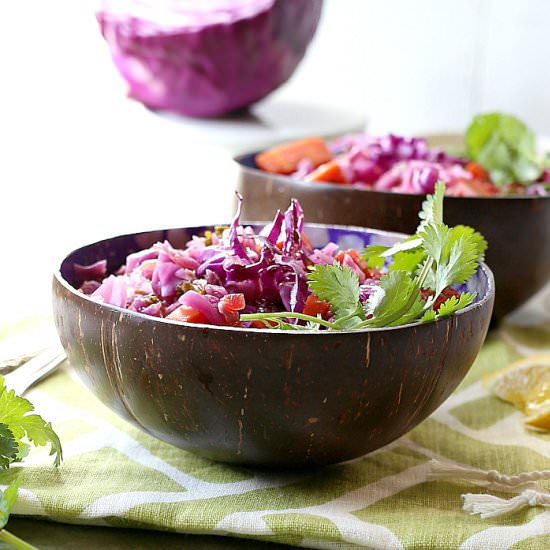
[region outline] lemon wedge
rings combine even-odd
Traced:
[[[503,400],[511,403],[527,415],[525,422],[530,426],[550,431],[550,354],[541,354],[527,357],[514,362],[506,368],[485,375],[483,382],[484,386],[492,393]]]
[[[525,423],[531,426],[544,430],[550,430],[550,399],[546,404],[540,405],[536,407],[536,411],[525,419]]]

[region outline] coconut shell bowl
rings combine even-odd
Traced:
[[[217,461],[265,467],[305,467],[332,464],[358,457],[381,447],[402,436],[433,412],[453,391],[468,372],[486,336],[492,313],[494,294],[493,275],[483,263],[467,285],[478,294],[476,301],[451,317],[433,322],[380,329],[349,331],[289,331],[190,324],[152,317],[95,301],[77,290],[74,264],[89,264],[107,257],[109,273],[115,272],[129,254],[168,238],[174,247],[181,247],[194,235],[202,234],[207,227],[193,227],[118,236],[79,248],[66,256],[53,278],[53,304],[56,327],[71,364],[89,388],[111,409],[152,436],[186,450]],[[368,244],[390,245],[404,236],[377,230],[306,224],[305,232],[317,248],[331,241],[346,247],[362,247]],[[339,207],[342,214],[348,207],[351,220],[355,211],[352,201]],[[322,203],[317,202],[318,217],[324,216]]]

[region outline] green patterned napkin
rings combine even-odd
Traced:
[[[27,395],[41,414],[53,423],[63,442],[65,460],[60,468],[51,467],[51,459],[40,449],[33,452],[21,467],[9,470],[0,476],[0,484],[6,484],[20,470],[21,486],[14,513],[42,517],[61,522],[147,528],[251,538],[311,548],[343,549],[362,548],[391,549],[457,548],[466,549],[550,549],[550,509],[538,506],[492,519],[483,519],[462,511],[462,493],[486,492],[509,499],[513,495],[497,492],[458,480],[430,480],[431,458],[508,474],[550,468],[550,434],[525,430],[519,411],[487,394],[479,381],[483,373],[501,368],[520,355],[550,350],[550,327],[537,329],[509,329],[490,335],[472,370],[454,395],[427,420],[403,438],[376,452],[352,462],[305,473],[261,471],[211,462],[154,439],[123,421],[99,402],[67,367],[49,378]],[[550,488],[545,481],[540,486]]]

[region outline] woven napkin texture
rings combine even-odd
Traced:
[[[472,369],[457,391],[428,419],[410,433],[381,450],[352,462],[308,472],[270,472],[226,465],[203,459],[157,440],[126,423],[100,403],[94,395],[82,385],[67,365],[27,394],[38,410],[55,427],[63,441],[64,463],[56,469],[43,449],[34,450],[21,466],[11,468],[0,476],[0,486],[21,473],[21,486],[14,514],[45,517],[59,522],[145,528],[249,538],[311,548],[343,549],[354,548],[395,549],[455,548],[466,549],[550,549],[550,509],[535,507],[499,518],[482,520],[463,511],[461,494],[485,490],[464,481],[428,481],[430,459],[435,458],[508,474],[550,468],[550,434],[525,429],[520,412],[488,394],[479,380],[484,373],[501,368],[522,355],[550,351],[550,328],[525,329],[508,327],[490,335]]]

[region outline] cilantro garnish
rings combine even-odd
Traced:
[[[23,441],[24,437],[35,446],[50,445],[50,455],[54,455],[54,465],[59,466],[62,459],[62,450],[59,438],[52,428],[51,423],[47,423],[37,414],[28,414],[34,410],[34,406],[26,399],[16,395],[13,390],[7,390],[2,377],[0,377],[0,423],[7,427],[17,442],[18,448],[17,456],[14,461],[19,461],[28,453],[29,444]]]
[[[346,266],[342,267],[333,265],[318,265],[308,276],[308,284],[311,290],[318,298],[327,302],[331,305],[331,309],[334,314],[334,323],[337,323],[339,328],[352,328],[359,322],[364,321],[363,313],[359,298],[359,281],[356,275]]]
[[[466,132],[466,139],[467,153],[470,158],[488,170],[492,182],[497,186],[512,183],[531,183],[539,177],[545,165],[545,159],[539,157],[536,148],[536,138],[526,125],[514,116],[498,113],[490,113],[476,116]]]
[[[21,461],[28,453],[31,445],[38,446],[50,445],[50,455],[55,455],[54,464],[58,467],[62,459],[62,450],[59,438],[53,429],[50,423],[46,423],[38,414],[31,414],[35,408],[28,400],[15,394],[14,390],[8,390],[5,386],[3,377],[0,375],[0,470],[6,469],[13,463]],[[19,483],[18,478],[3,491],[0,491],[0,541],[8,544],[17,550],[27,550],[35,548],[4,529],[8,521],[11,510],[16,500]]]
[[[470,304],[475,298],[475,296],[467,292],[468,293],[462,293],[458,299],[455,295],[444,302],[440,306],[437,314],[439,318],[447,317]]]
[[[392,271],[381,277],[379,286],[366,302],[365,309],[370,318],[362,325],[368,327],[376,327],[391,326],[409,322],[419,314],[423,307],[420,297],[420,287],[408,272],[400,270]]]
[[[370,245],[364,252],[362,256],[362,260],[366,262],[368,268],[373,268],[382,269],[385,263],[385,258],[381,255],[389,248],[382,245]]]
[[[443,204],[445,189],[444,183],[440,182],[436,185],[434,194],[427,197],[419,214],[420,222],[416,234],[390,247],[375,245],[367,247],[363,252],[362,259],[370,267],[382,268],[391,259],[388,269],[381,277],[378,285],[365,302],[361,302],[359,280],[349,267],[343,267],[339,264],[315,266],[308,276],[308,284],[312,293],[329,304],[333,317],[330,321],[294,312],[258,313],[241,315],[241,321],[259,320],[270,326],[286,329],[328,328],[334,330],[345,330],[403,325],[412,322],[426,322],[449,316],[475,300],[476,294],[465,293],[451,297],[437,307],[436,303],[446,288],[453,285],[465,283],[475,272],[483,259],[487,244],[483,236],[470,227],[462,226],[449,227],[443,223]],[[306,326],[289,323],[288,319],[297,319],[308,322]],[[427,290],[431,293],[426,299],[422,299],[422,290]]]
[[[6,424],[0,422],[0,469],[4,469],[8,467],[11,462],[13,462],[18,459],[19,447],[12,432]]]
[[[17,480],[8,485],[4,491],[0,491],[0,540],[4,540],[6,542],[10,543],[2,537],[3,529],[8,521],[11,510],[17,498],[17,493],[19,485],[19,480]]]

